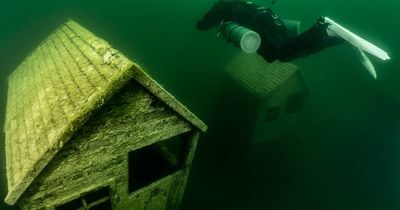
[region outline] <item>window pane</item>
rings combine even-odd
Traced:
[[[182,169],[188,147],[188,140],[187,135],[180,135],[154,144],[149,146],[138,149],[129,153],[129,192],[132,192],[155,181]]]
[[[109,189],[108,187],[104,187],[94,192],[92,192],[84,196],[83,198],[86,200],[87,204],[89,204],[106,197],[110,197],[109,194]]]
[[[112,209],[111,204],[111,203],[110,199],[107,200],[99,204],[93,206],[88,209],[92,210],[110,210]]]
[[[65,204],[61,205],[57,207],[56,206],[56,210],[75,210],[81,208],[83,206],[82,203],[82,202],[80,198],[77,199],[72,201]]]
[[[107,210],[111,210],[111,204],[109,192],[109,187],[104,187],[100,189],[89,193],[81,197],[60,206],[56,207],[56,210],[69,210],[84,209],[83,206],[83,201],[89,206],[93,206],[93,207],[89,209],[94,209],[95,206],[103,206],[103,202],[105,207],[100,209]],[[110,208],[104,208],[109,205],[106,203],[110,203]]]

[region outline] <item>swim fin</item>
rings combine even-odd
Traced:
[[[377,75],[374,67],[372,63],[365,53],[360,48],[356,49],[359,51],[361,58],[361,62],[364,66],[370,73],[373,77],[375,79],[377,79]]]
[[[327,27],[327,31],[329,36],[334,36],[339,37],[343,39],[352,45],[358,50],[360,54],[361,62],[374,78],[374,79],[378,78],[374,66],[370,60],[364,52],[367,52],[382,60],[386,60],[390,59],[388,53],[383,50],[375,45],[360,37],[327,17],[324,17],[324,22],[329,24]]]
[[[327,17],[324,18],[325,22],[329,24],[327,30],[334,32],[337,36],[342,38],[357,48],[359,48],[363,51],[367,52],[383,60],[387,60],[390,59],[389,55],[383,50],[371,43],[360,37]]]

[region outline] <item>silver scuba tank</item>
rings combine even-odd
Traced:
[[[224,37],[227,41],[232,42],[235,46],[239,47],[246,53],[252,53],[256,52],[259,48],[261,44],[261,39],[258,33],[249,29],[245,27],[232,22],[225,22],[221,24],[220,28],[220,32]]]

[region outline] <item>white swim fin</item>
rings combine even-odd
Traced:
[[[357,48],[361,49],[361,50],[369,53],[383,60],[387,60],[390,59],[389,55],[383,50],[371,43],[360,37],[327,17],[324,18],[326,24],[327,22],[329,25],[327,29],[336,34],[337,36],[342,38]]]
[[[370,73],[373,77],[375,79],[377,79],[377,75],[374,67],[372,63],[365,53],[359,48],[356,49],[359,51],[361,59],[361,62],[364,66]]]

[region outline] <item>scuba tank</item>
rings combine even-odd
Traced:
[[[250,29],[236,23],[229,21],[220,23],[218,36],[222,34],[225,39],[229,42],[231,42],[237,47],[241,48],[243,52],[248,53],[252,53],[256,52],[259,48],[261,44],[261,39],[260,35],[256,32]],[[283,20],[283,24],[287,27],[290,33],[296,36],[300,33],[300,21],[288,20]],[[271,1],[271,8],[276,2],[276,0]]]
[[[261,44],[261,39],[258,33],[249,29],[245,27],[232,22],[223,22],[220,26],[219,30],[226,40],[233,43],[235,46],[239,47],[246,53],[252,53],[256,52],[259,48]]]

